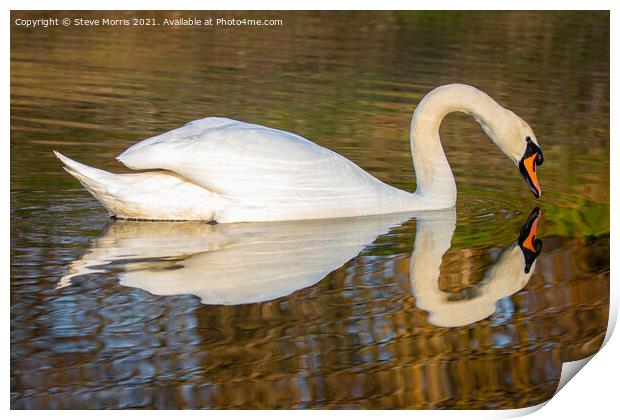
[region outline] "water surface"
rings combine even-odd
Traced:
[[[192,14],[283,18],[283,27],[189,28],[51,28],[33,31],[12,26],[11,45],[11,402],[12,408],[519,408],[549,400],[558,383],[562,363],[587,357],[598,351],[606,330],[609,298],[609,13],[512,13],[314,12],[249,14],[217,12]],[[236,226],[113,221],[50,154],[53,148],[81,162],[118,172],[124,170],[113,158],[134,142],[205,116],[220,115],[296,132],[349,158],[385,182],[412,191],[415,185],[408,142],[408,125],[416,103],[434,86],[459,81],[477,86],[531,123],[546,156],[539,173],[544,197],[535,201],[516,169],[468,116],[450,115],[441,127],[443,144],[457,181],[459,199],[454,213],[342,221]],[[542,212],[536,235],[544,246],[528,275],[496,275],[524,263],[517,241],[534,206]],[[144,13],[139,16],[183,16],[189,13]],[[133,13],[101,13],[92,16],[129,16]],[[257,256],[268,246],[272,259]]]

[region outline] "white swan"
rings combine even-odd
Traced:
[[[459,111],[473,115],[493,142],[515,163],[536,197],[541,194],[535,167],[543,163],[543,155],[533,132],[527,123],[476,88],[458,83],[437,88],[425,96],[413,114],[410,139],[418,190],[413,194],[390,186],[380,181],[344,157],[292,133],[223,118],[212,117],[194,121],[182,127],[137,143],[118,156],[118,160],[131,169],[152,171],[118,175],[86,166],[56,153],[69,173],[75,176],[112,214],[120,218],[160,220],[207,220],[221,223],[334,218],[449,208],[456,203],[456,185],[438,135],[440,123],[448,113]]]
[[[282,222],[278,223],[247,223],[212,225],[200,222],[182,222],[178,223],[114,221],[109,224],[100,237],[94,240],[90,250],[69,265],[69,273],[59,281],[58,287],[68,287],[74,277],[104,271],[107,264],[122,264],[125,268],[119,275],[121,286],[140,288],[156,295],[194,294],[205,304],[237,305],[273,300],[313,285],[360,253],[362,249],[391,228],[407,220],[410,215],[392,214],[355,218]],[[438,282],[443,254],[449,249],[455,226],[456,209],[417,213],[415,242],[410,262],[410,280],[417,307],[429,312],[429,322],[440,327],[453,327],[471,324],[492,315],[497,301],[522,289],[528,282],[534,270],[535,261],[541,250],[541,242],[535,236],[540,213],[537,207],[528,218],[517,241],[502,250],[497,260],[485,273],[481,281],[464,291],[465,299],[455,300],[454,295],[440,290]]]

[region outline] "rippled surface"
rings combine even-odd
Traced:
[[[609,296],[609,25],[608,13],[271,13],[267,16],[285,19],[282,28],[174,29],[102,28],[27,30],[14,27],[11,39],[11,401],[14,408],[514,408],[537,404],[551,397],[559,380],[562,362],[585,358],[598,350],[606,330]],[[544,199],[535,201],[510,162],[468,117],[451,115],[441,127],[444,147],[457,181],[459,196],[452,235],[449,214],[432,224],[423,215],[356,222],[229,227],[198,224],[134,224],[109,220],[104,210],[61,167],[50,151],[55,148],[82,162],[121,172],[113,157],[134,142],[204,116],[222,115],[293,131],[345,155],[387,183],[412,191],[415,184],[408,144],[408,124],[415,105],[433,86],[456,81],[474,84],[526,119],[536,132],[546,156],[539,173]],[[537,235],[544,247],[527,279],[496,275],[522,262],[514,244],[533,206],[542,208]],[[477,314],[471,303],[490,298],[492,314]],[[255,258],[263,243],[270,243],[273,259]]]

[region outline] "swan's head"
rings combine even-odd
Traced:
[[[500,124],[495,125],[491,136],[498,146],[515,164],[536,198],[540,197],[541,193],[541,189],[537,177],[537,166],[542,165],[544,158],[543,153],[540,147],[532,129],[525,121],[511,111],[505,110],[506,112]]]

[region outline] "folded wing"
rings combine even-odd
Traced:
[[[266,211],[285,208],[297,208],[301,213],[306,207],[316,215],[317,207],[329,212],[336,206],[376,206],[377,201],[397,190],[381,182],[344,157],[292,133],[223,118],[205,118],[166,133],[145,140],[133,146],[117,158],[131,169],[164,169],[177,173],[200,186],[249,208],[259,207]]]

